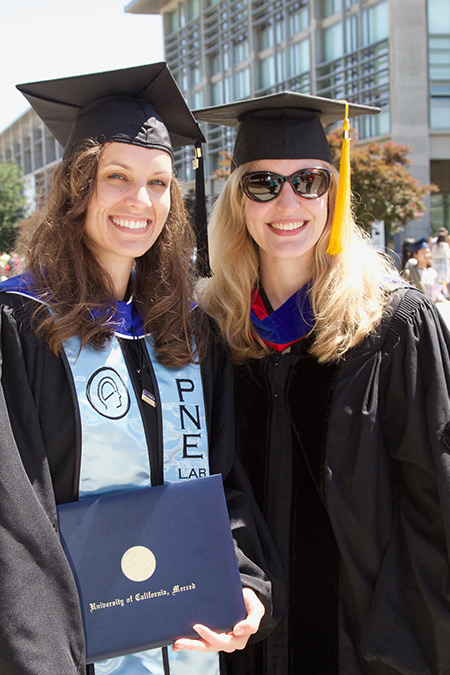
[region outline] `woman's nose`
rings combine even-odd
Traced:
[[[298,195],[295,192],[290,183],[286,182],[283,186],[281,191],[279,195],[276,200],[278,207],[285,209],[297,209],[299,205],[300,199]]]
[[[130,204],[134,204],[142,208],[146,208],[152,205],[152,201],[148,190],[146,185],[141,185],[137,186],[131,187],[127,195],[127,200]]]

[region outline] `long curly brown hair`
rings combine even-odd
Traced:
[[[42,306],[36,311],[33,323],[36,335],[44,337],[53,353],[60,354],[63,341],[77,333],[83,346],[89,344],[99,349],[114,333],[113,311],[114,299],[113,284],[91,249],[84,228],[87,207],[96,183],[97,168],[102,147],[97,141],[88,140],[58,166],[53,175],[50,191],[39,208],[23,225],[18,245],[25,262],[24,268],[30,272],[37,283],[40,297],[52,310],[51,316]],[[165,226],[153,246],[142,256],[136,259],[130,289],[144,323],[145,330],[153,335],[157,357],[166,366],[178,367],[192,361],[203,353],[203,322],[198,311],[191,312],[192,284],[194,280],[191,262],[195,242],[177,182],[173,179],[170,186],[171,206]]]

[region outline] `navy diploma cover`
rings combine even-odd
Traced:
[[[200,479],[89,498],[57,507],[61,541],[77,583],[85,633],[87,663],[170,644],[178,637],[199,637],[191,627],[199,622],[218,632],[226,632],[246,616],[246,612],[221,477],[213,476]]]

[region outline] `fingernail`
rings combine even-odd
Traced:
[[[199,634],[202,634],[203,630],[202,631],[202,626],[197,624],[198,625],[193,625],[193,629]]]

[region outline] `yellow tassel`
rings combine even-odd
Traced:
[[[350,165],[350,125],[348,117],[348,101],[343,101],[345,104],[345,120],[343,126],[343,138],[341,150],[341,157],[339,173],[339,181],[336,198],[335,210],[332,228],[327,253],[334,255],[341,253],[350,236],[351,222],[351,188]]]

